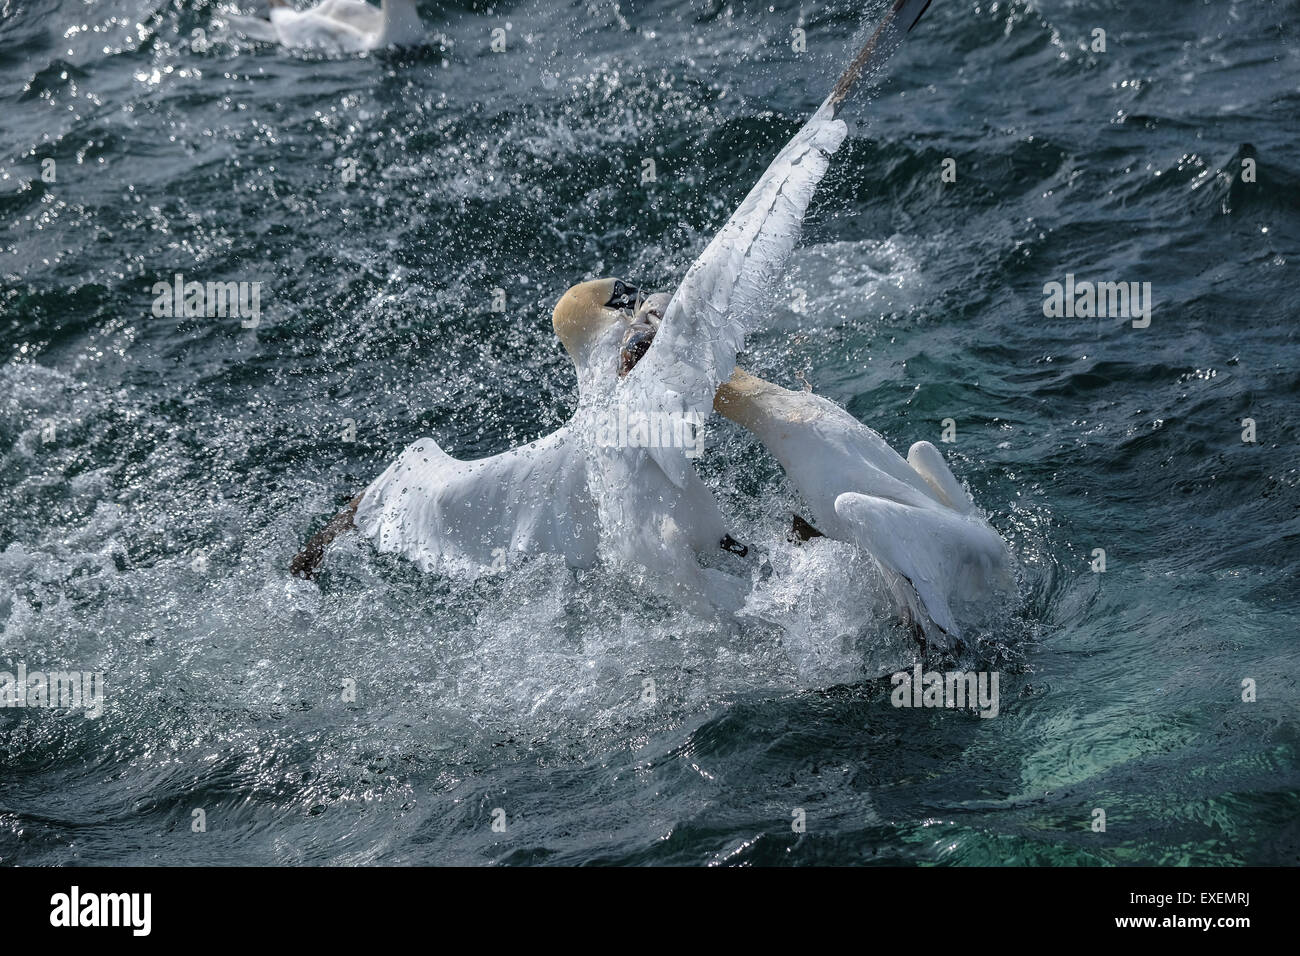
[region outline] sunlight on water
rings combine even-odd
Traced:
[[[891,707],[891,677],[920,659],[877,566],[847,543],[785,538],[804,503],[753,436],[714,416],[698,468],[749,556],[719,559],[744,590],[740,613],[707,620],[667,601],[640,570],[607,562],[576,573],[547,555],[487,573],[427,573],[346,536],[315,583],[291,578],[287,562],[304,540],[420,436],[467,460],[539,439],[574,413],[576,380],[549,320],[556,297],[578,279],[610,274],[669,291],[833,78],[858,26],[859,10],[832,6],[809,17],[806,55],[788,45],[798,6],[512,6],[506,54],[485,47],[499,14],[479,6],[419,6],[435,37],[419,48],[350,55],[281,49],[228,30],[222,18],[250,3],[1,3],[0,215],[0,439],[0,668],[103,671],[104,715],[32,709],[0,711],[0,861],[7,863],[519,863],[1297,863],[1295,575],[1297,241],[1300,211],[1286,4],[1231,4],[1232,17],[1172,2],[1122,11],[1094,3],[935,4],[857,120],[742,365],[793,390],[811,386],[903,450],[931,440],[1013,551],[1017,594],[963,613],[966,646],[925,666],[1000,672],[1000,713]],[[1152,282],[1152,324],[1045,317],[1043,286],[1066,277]],[[152,287],[175,278],[261,285],[257,316],[160,314]],[[1104,57],[1086,40],[1101,15],[1115,25]],[[211,821],[205,840],[189,840],[196,807]],[[791,832],[791,807],[808,808],[808,833]],[[1258,160],[1257,189],[1239,179],[1246,159]],[[1112,822],[1104,834],[1088,828],[1098,806]]]

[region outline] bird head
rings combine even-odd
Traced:
[[[553,329],[574,362],[582,370],[608,361],[610,369],[621,364],[616,357],[636,318],[637,308],[641,301],[639,289],[622,279],[605,278],[580,283],[568,289],[556,304],[553,314]]]

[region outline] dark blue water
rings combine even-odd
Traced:
[[[1183,864],[1300,863],[1297,691],[1300,546],[1300,2],[936,1],[899,54],[822,188],[780,300],[806,292],[805,312],[780,304],[744,359],[756,372],[796,388],[800,375],[902,448],[957,425],[944,454],[1016,552],[1021,590],[951,663],[1001,673],[1001,714],[891,708],[887,675],[915,660],[864,559],[836,542],[784,543],[794,496],[760,445],[727,422],[712,422],[700,471],[773,568],[735,623],[705,622],[654,598],[623,569],[571,573],[549,558],[473,581],[434,576],[345,540],[315,585],[290,578],[286,563],[303,539],[421,434],[461,458],[491,454],[551,431],[574,410],[575,375],[549,328],[553,300],[579,278],[613,273],[669,289],[827,88],[880,3],[832,2],[802,10],[808,52],[791,50],[799,4],[419,4],[440,41],[418,50],[331,58],[247,42],[221,29],[217,2],[0,0],[0,488],[0,668],[102,670],[107,688],[103,717],[27,708],[0,711],[0,860],[9,864],[168,863]],[[202,281],[263,282],[261,321],[155,317],[150,286],[179,272]],[[1045,318],[1044,283],[1081,279],[1152,283],[1150,327],[1119,318]],[[488,50],[492,29],[506,29],[506,53]]]

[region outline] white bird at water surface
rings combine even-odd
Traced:
[[[712,412],[717,389],[731,378],[746,333],[754,329],[796,243],[811,197],[848,132],[836,114],[853,86],[865,73],[874,73],[925,11],[930,0],[898,0],[816,112],[780,152],[732,216],[691,267],[655,323],[637,314],[641,294],[632,284],[616,279],[592,280],[568,289],[555,308],[552,325],[577,369],[579,402],[572,419],[557,431],[529,445],[473,462],[447,456],[432,438],[418,439],[298,554],[293,570],[310,577],[331,537],[353,524],[381,550],[403,554],[425,569],[502,566],[509,557],[547,552],[562,555],[572,567],[588,566],[601,555],[645,568],[648,582],[693,606],[733,606],[746,582],[699,564],[698,557],[741,548],[732,541],[711,491],[696,474],[684,444],[601,441],[601,427],[627,410],[647,420],[701,422]],[[851,494],[871,494],[875,485],[849,483],[816,512],[819,521],[861,510]],[[913,484],[899,502],[925,518],[927,492]],[[934,560],[907,562],[894,554],[885,567],[940,568]],[[881,523],[877,509],[859,521],[866,533]],[[872,542],[872,554],[886,553],[880,542]]]
[[[875,432],[837,405],[810,392],[785,389],[738,369],[716,394],[715,409],[754,434],[781,463],[789,479],[811,509],[812,525],[796,517],[795,531],[800,537],[823,536],[855,545],[875,559],[899,608],[926,638],[943,644],[962,637],[953,605],[975,604],[1014,590],[1012,559],[1005,541],[980,514],[968,492],[955,478],[936,447],[926,440],[914,443],[905,461]]]
[[[227,19],[235,29],[252,39],[278,43],[290,48],[315,48],[348,53],[375,50],[393,46],[414,46],[427,42],[427,35],[413,0],[381,0],[379,8],[361,0],[325,0],[304,11],[296,11],[283,0],[270,0],[269,19],[228,14]]]

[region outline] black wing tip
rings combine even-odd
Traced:
[[[836,113],[857,82],[866,74],[875,73],[892,54],[900,42],[922,18],[933,0],[895,0],[893,5],[836,83],[828,100]],[[911,16],[910,8],[920,8],[911,19],[911,23],[904,27],[905,16]]]
[[[908,26],[907,31],[910,32],[922,18],[929,8],[933,0],[926,0],[925,4],[910,25]],[[897,9],[903,5],[907,0],[900,0]]]

